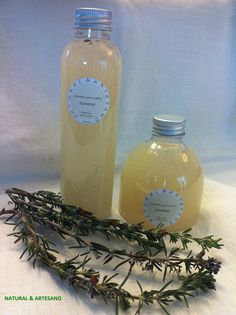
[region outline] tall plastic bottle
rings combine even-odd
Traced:
[[[119,52],[117,48],[110,40],[112,14],[111,11],[93,8],[78,8],[75,13],[75,39],[67,45],[63,53],[61,63],[61,181],[61,193],[64,201],[83,208],[94,213],[99,218],[105,218],[110,215],[112,198],[115,158],[116,133],[117,117],[119,102],[119,94],[121,63]]]

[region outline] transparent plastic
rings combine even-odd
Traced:
[[[61,101],[61,192],[63,199],[66,203],[72,204],[93,212],[99,218],[105,218],[110,216],[112,197],[115,157],[116,131],[117,117],[119,98],[120,75],[121,63],[119,52],[115,45],[110,40],[109,35],[109,31],[85,29],[79,29],[76,33],[75,39],[67,45],[62,56],[61,65]],[[77,122],[68,110],[67,105],[67,101],[68,89],[74,81],[84,77],[95,78],[99,80],[107,87],[110,97],[110,105],[108,111],[105,116],[100,122],[93,124],[81,124]]]
[[[160,189],[167,189],[178,193],[183,200],[184,208],[182,213],[178,220],[174,224],[167,226],[167,230],[172,231],[177,231],[185,229],[193,225],[196,221],[199,215],[203,186],[203,172],[197,157],[192,150],[183,143],[181,138],[161,137],[162,136],[154,137],[149,141],[139,145],[131,152],[127,160],[124,164],[121,176],[119,208],[121,216],[128,222],[136,224],[144,221],[144,229],[156,228],[144,214],[144,199],[150,192]]]

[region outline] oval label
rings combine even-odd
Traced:
[[[94,78],[83,77],[78,80],[75,80],[68,90],[68,97],[67,101],[68,105],[68,109],[71,114],[79,123],[84,124],[95,124],[101,121],[105,116],[109,108],[110,103],[110,99],[109,92],[107,88],[101,81]]]
[[[180,195],[176,192],[171,190],[165,189],[159,189],[151,192],[145,197],[144,202],[144,213],[145,217],[149,220],[149,222],[155,225],[162,223],[164,227],[174,224],[180,217],[184,209],[183,201]]]

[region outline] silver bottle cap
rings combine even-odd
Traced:
[[[156,115],[153,117],[152,134],[152,135],[156,136],[160,135],[162,136],[177,137],[181,137],[185,135],[185,124],[186,120],[183,117],[174,115]]]
[[[108,10],[104,9],[92,8],[77,8],[75,12],[75,23],[74,28],[94,29],[111,31],[112,12]]]

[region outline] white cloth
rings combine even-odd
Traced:
[[[0,221],[0,246],[1,250],[0,269],[0,315],[38,315],[46,313],[50,314],[67,315],[75,315],[82,314],[91,315],[95,313],[101,315],[114,313],[114,305],[110,304],[106,306],[100,302],[90,299],[85,292],[80,291],[77,295],[72,288],[68,288],[58,277],[54,275],[44,268],[37,268],[33,269],[32,265],[24,259],[20,262],[19,257],[22,250],[21,246],[13,244],[14,238],[6,235],[12,231],[11,226],[2,224],[2,218]],[[189,299],[190,308],[186,309],[183,303],[176,303],[169,309],[171,314],[180,315],[190,314],[219,315],[225,314],[230,315],[235,315],[236,303],[235,299],[236,283],[236,254],[235,250],[236,246],[235,230],[236,220],[235,216],[236,206],[236,189],[230,187],[210,180],[206,180],[202,206],[202,213],[194,229],[194,234],[198,236],[204,236],[213,234],[217,237],[223,237],[224,249],[210,252],[210,256],[216,255],[223,263],[222,268],[217,276],[216,292],[211,293],[207,295]],[[5,295],[34,295],[58,295],[62,296],[62,301],[4,301]],[[162,282],[158,280],[158,272],[153,280],[153,274],[143,273],[139,277],[146,288],[160,288]],[[29,190],[42,189],[50,189],[58,192],[58,184],[38,183],[25,184],[21,183],[21,187]],[[156,306],[143,309],[143,315],[155,314],[160,311]],[[130,278],[134,280],[126,288],[133,291],[137,286],[134,278]],[[6,205],[7,201],[5,196],[1,196],[0,203],[1,208]],[[115,193],[114,208],[114,215],[117,215],[117,193]],[[97,266],[102,269],[105,273],[109,271],[108,267],[101,267],[101,265],[97,260]],[[118,246],[119,242],[112,242],[112,246]],[[134,314],[133,308],[126,314]],[[96,242],[101,241],[102,238],[96,237]]]

